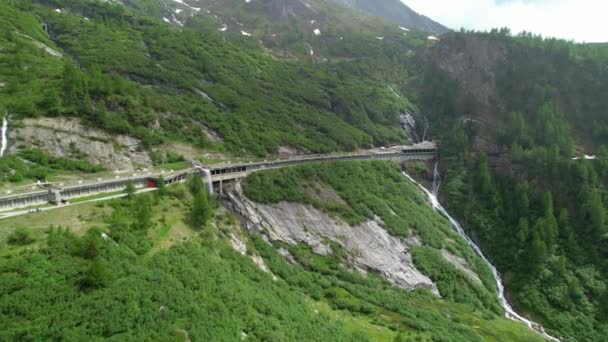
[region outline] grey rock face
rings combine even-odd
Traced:
[[[10,150],[35,147],[45,151],[52,156],[65,157],[70,157],[75,154],[84,155],[86,160],[94,164],[101,164],[112,170],[130,170],[140,166],[144,167],[152,165],[147,152],[140,150],[140,143],[138,139],[123,135],[110,135],[102,131],[83,126],[77,119],[61,118],[34,118],[22,120],[19,125],[9,131]]]
[[[325,213],[312,207],[300,204],[284,202],[270,205],[255,203],[246,198],[242,193],[240,184],[236,183],[235,189],[228,192],[228,198],[227,205],[244,218],[246,227],[250,232],[261,233],[267,237],[269,241],[280,241],[290,244],[305,243],[311,247],[316,254],[327,255],[332,253],[331,247],[324,241],[330,240],[339,244],[349,252],[353,266],[362,273],[369,271],[377,272],[385,278],[400,287],[410,290],[417,288],[426,288],[439,295],[436,285],[426,276],[416,269],[410,253],[410,239],[406,241],[392,236],[382,227],[382,221],[378,218],[363,223],[355,226],[351,226],[340,220],[332,218]]]
[[[468,93],[473,94],[481,106],[482,111],[491,111],[495,110],[496,105],[502,107],[497,88],[497,76],[495,72],[497,66],[503,64],[507,61],[507,55],[508,51],[506,43],[494,40],[473,36],[463,36],[458,41],[453,40],[445,44],[437,44],[432,50],[429,58],[436,62],[439,67],[450,75],[453,79],[458,81],[461,85]]]
[[[457,268],[462,271],[471,279],[481,285],[483,284],[479,277],[475,272],[471,270],[469,263],[464,259],[451,253],[444,249],[441,252],[442,256],[449,262]]]

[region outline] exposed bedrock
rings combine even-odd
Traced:
[[[270,242],[279,241],[291,244],[304,243],[310,246],[314,252],[323,255],[327,255],[332,253],[331,247],[325,241],[330,240],[341,245],[350,255],[352,266],[362,273],[370,272],[377,272],[385,278],[400,287],[410,290],[418,288],[426,288],[439,295],[436,285],[426,276],[416,269],[409,248],[417,243],[417,239],[413,238],[406,240],[392,236],[382,227],[383,222],[378,218],[353,226],[339,219],[331,217],[322,211],[310,206],[296,203],[282,202],[275,204],[262,204],[254,202],[245,197],[242,191],[240,183],[236,183],[227,193],[226,205],[236,212],[243,218],[245,226],[250,232],[263,234]]]

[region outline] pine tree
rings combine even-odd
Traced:
[[[490,196],[492,189],[492,185],[490,172],[486,155],[482,155],[479,160],[477,166],[477,170],[475,179],[476,181],[476,187],[477,193],[479,193],[482,197],[486,199],[491,198]]]
[[[126,185],[125,191],[127,199],[130,200],[131,200],[134,198],[136,190],[134,185],[132,181],[129,180]]]
[[[188,179],[187,185],[192,195],[195,195],[202,191],[204,191],[205,187],[205,186],[201,178],[198,174],[192,174]]]
[[[597,242],[601,240],[606,230],[606,213],[603,207],[600,194],[598,190],[594,190],[589,193],[588,199],[584,206],[585,220],[585,230],[586,238],[590,241]]]
[[[208,193],[205,191],[200,191],[194,195],[192,206],[191,215],[192,222],[195,227],[200,228],[204,226],[210,220],[212,216],[213,210]]]
[[[166,193],[166,186],[164,177],[161,175],[160,175],[157,180],[157,184],[156,185],[157,189],[157,193],[159,197],[163,197]]]
[[[543,197],[542,206],[543,204],[543,217],[541,226],[541,230],[542,238],[549,251],[553,250],[558,234],[558,225],[553,212],[553,203],[552,196],[551,192],[547,192]]]
[[[96,258],[91,264],[87,270],[84,274],[80,281],[80,285],[81,289],[86,291],[95,289],[105,286],[109,273],[105,264],[100,258]]]
[[[132,226],[137,230],[144,230],[150,228],[152,225],[152,213],[153,213],[151,200],[149,195],[142,195],[137,198],[133,203],[132,211],[134,212],[134,220]]]
[[[526,243],[529,237],[529,225],[528,220],[526,217],[522,217],[521,219],[520,217],[519,223],[517,229],[517,239],[522,246]]]
[[[539,232],[535,231],[532,235],[532,239],[531,244],[528,251],[528,256],[529,264],[533,271],[537,272],[541,270],[546,259],[547,253],[547,246],[543,241]]]
[[[560,239],[565,246],[564,246],[566,250],[573,244],[575,243],[574,238],[574,232],[571,225],[568,210],[562,207],[558,218],[559,234]]]

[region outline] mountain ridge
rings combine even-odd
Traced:
[[[433,34],[442,34],[446,33],[450,30],[434,20],[416,12],[404,3],[399,0],[328,0],[330,1],[363,11],[369,14],[384,18],[390,21],[406,26],[406,28],[413,28]]]

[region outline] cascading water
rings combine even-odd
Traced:
[[[211,195],[213,194],[213,186],[211,174],[209,170],[210,169],[207,169],[201,168],[202,174],[203,172],[205,186],[208,193]]]
[[[498,291],[499,300],[505,311],[506,317],[513,320],[520,321],[530,328],[536,331],[546,338],[550,340],[559,342],[560,340],[546,333],[543,327],[539,324],[529,320],[523,317],[516,312],[508,302],[505,296],[503,284],[499,273],[496,268],[485,256],[478,245],[467,235],[461,226],[447,211],[438,200],[437,196],[441,183],[441,177],[438,168],[438,163],[435,163],[434,170],[433,193],[416,181],[405,172],[403,174],[420,188],[428,197],[434,209],[438,211],[448,219],[455,231],[467,241],[467,242],[491,269]]]
[[[433,175],[432,193],[436,198],[441,184],[441,177],[438,168],[438,162],[436,162],[434,166]]]
[[[411,140],[415,143],[419,143],[420,141],[416,131],[416,122],[411,113],[407,112],[404,112],[406,113],[400,115],[400,119],[404,130]]]
[[[1,140],[2,138],[0,149],[0,157],[4,156],[8,146],[8,113],[5,113],[3,120],[1,132]]]

